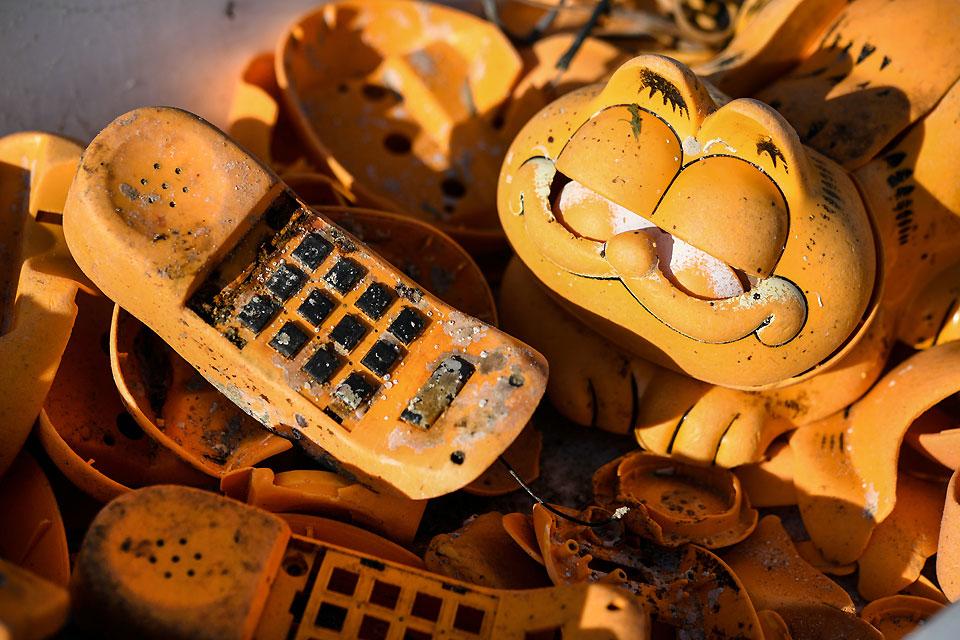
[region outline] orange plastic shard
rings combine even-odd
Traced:
[[[960,471],[956,471],[953,475],[948,486],[941,524],[937,556],[937,580],[945,596],[952,602],[960,601],[960,480]]]
[[[873,601],[865,606],[861,613],[861,618],[875,627],[883,634],[884,640],[899,640],[912,632],[926,620],[943,608],[943,604],[924,598],[902,595],[893,595]]]
[[[419,569],[425,569],[424,560],[398,544],[362,528],[339,521],[312,515],[297,513],[277,513],[290,527],[292,532],[297,535],[357,551],[372,556]]]
[[[534,561],[516,544],[504,527],[502,514],[494,511],[474,516],[455,532],[435,536],[430,542],[424,557],[427,570],[466,582],[483,586],[502,589],[527,589],[547,586],[551,583],[541,564]]]
[[[884,299],[898,310],[897,336],[909,344],[922,348],[949,340],[949,334],[955,333],[955,294],[950,293],[956,281],[957,237],[960,232],[960,195],[952,188],[953,178],[942,159],[960,152],[960,134],[955,126],[954,117],[960,106],[960,81],[952,85],[933,110],[880,155],[853,174],[875,223],[882,243],[887,274]],[[951,5],[950,13],[958,14],[957,7]]]
[[[833,640],[840,638],[851,640],[885,640],[883,635],[873,626],[855,615],[826,604],[808,604],[782,608],[778,613],[786,625],[793,640]]]
[[[326,164],[334,174],[350,190],[389,208],[435,224],[472,246],[493,246],[503,238],[495,219],[494,195],[497,171],[509,139],[498,125],[498,108],[505,103],[521,71],[521,60],[507,39],[494,25],[462,11],[431,3],[389,0],[375,3],[348,1],[335,2],[299,19],[278,44],[275,73],[287,108],[315,160]]]
[[[0,622],[0,634],[3,638],[11,640],[42,640],[54,636],[66,623],[70,607],[69,597],[66,590],[6,560],[0,559]]]
[[[271,512],[291,511],[340,517],[380,532],[402,543],[410,543],[416,532],[426,505],[426,500],[411,500],[393,493],[379,492],[329,471],[313,470],[299,470],[276,473],[270,469],[249,467],[232,471],[223,475],[220,488],[226,495]]]
[[[901,591],[902,595],[911,595],[935,601],[944,604],[949,604],[950,601],[936,585],[927,577],[921,575],[916,582],[906,587]]]
[[[115,306],[111,321],[110,344],[111,366],[113,377],[127,410],[146,433],[196,469],[217,478],[235,469],[251,466],[292,447],[290,441],[268,432],[203,378],[197,371],[154,333],[129,313]]]
[[[813,542],[809,540],[794,542],[797,552],[801,558],[816,569],[826,574],[837,576],[844,576],[849,575],[856,571],[857,567],[857,563],[838,564],[827,560]]]
[[[758,463],[737,468],[733,472],[739,480],[752,505],[758,507],[790,506],[796,504],[797,499],[793,481],[794,468],[792,451],[786,442],[777,442],[767,451],[767,459]]]
[[[167,482],[210,487],[215,486],[214,481],[185,462],[145,433],[125,408],[111,376],[109,353],[110,323],[114,305],[104,297],[81,293],[75,298],[78,311],[75,325],[39,419],[39,437],[50,458],[72,483],[97,500],[105,502],[135,487]]]
[[[859,559],[858,591],[866,600],[876,600],[882,597],[893,595],[917,580],[927,559],[938,551],[938,542],[946,488],[937,483],[925,482],[905,473],[897,479],[897,496],[895,505],[889,516],[877,525],[864,552]]]
[[[842,564],[854,561],[861,556],[876,526],[890,515],[895,506],[898,478],[897,463],[903,436],[912,423],[939,402],[960,389],[960,343],[947,343],[913,355],[880,379],[873,389],[846,412],[836,414],[822,421],[799,428],[790,441],[796,467],[804,469],[804,473],[795,476],[799,505],[805,526],[813,541],[828,560]]]
[[[3,418],[3,427],[0,431],[0,476],[12,464],[38,415],[68,341],[76,314],[74,299],[79,286],[91,291],[92,286],[76,267],[64,241],[60,214],[71,178],[80,159],[81,147],[72,141],[50,134],[26,132],[0,137],[0,208],[4,213],[0,222],[0,235],[4,240],[0,250],[0,362],[4,363],[0,388],[0,414]]]
[[[960,76],[960,48],[952,42],[935,47],[927,46],[934,34],[960,28],[960,8],[949,0],[861,0],[846,5],[820,39],[817,49],[787,75],[756,95],[761,100],[776,107],[797,130],[805,143],[851,170],[860,167],[870,160],[898,134],[933,108]],[[918,67],[937,71],[930,73],[917,73]]]
[[[586,527],[557,517],[539,504],[533,507],[534,527],[548,574],[555,584],[573,584],[586,582],[611,584],[634,594],[643,606],[648,608],[659,622],[687,631],[710,629],[713,636],[719,638],[763,638],[755,610],[742,584],[730,568],[716,555],[696,545],[686,545],[676,549],[668,549],[626,537],[623,525],[617,522],[600,529]],[[603,509],[591,508],[578,516],[589,521],[606,519],[610,514]]]
[[[56,585],[66,587],[70,576],[70,563],[65,530],[55,495],[41,468],[29,453],[22,451],[0,482],[0,513],[4,514],[4,525],[0,529],[0,557],[19,566]]]
[[[96,137],[84,156],[65,208],[65,232],[77,262],[108,296],[150,327],[227,397],[272,430],[294,439],[307,450],[323,449],[353,473],[369,476],[417,500],[447,493],[469,483],[493,463],[524,427],[545,387],[546,363],[539,354],[499,331],[440,302],[321,215],[311,212],[269,171],[208,123],[186,112],[168,108],[143,108],[121,116]]]
[[[503,528],[515,543],[531,558],[539,564],[544,565],[544,559],[538,543],[531,515],[520,513],[511,513],[503,515],[502,522]]]
[[[330,544],[291,535],[288,525],[276,515],[212,494],[179,486],[147,488],[121,497],[103,509],[90,528],[78,558],[73,589],[79,619],[89,631],[120,629],[143,638],[225,638],[292,639],[356,637],[466,637],[524,639],[539,633],[575,638],[648,638],[648,616],[621,593],[608,585],[587,585],[519,591],[503,591],[478,587]]]
[[[697,74],[706,78],[727,94],[735,97],[750,96],[758,89],[779,77],[803,60],[835,16],[840,12],[844,5],[844,0],[782,0],[778,2],[759,2],[745,3],[744,10],[738,14],[733,37],[725,49],[710,60],[694,68]]]
[[[575,91],[550,104],[523,128],[506,155],[498,191],[498,209],[506,234],[520,258],[559,300],[598,331],[628,351],[701,380],[730,387],[760,389],[807,377],[847,353],[862,331],[879,278],[873,232],[854,185],[839,167],[802,146],[795,132],[772,108],[744,98],[718,106],[689,69],[664,57],[645,54],[622,65],[604,86]],[[817,252],[807,250],[807,239],[816,242]]]
[[[763,633],[764,640],[792,640],[789,630],[786,623],[780,615],[774,611],[770,610],[760,610],[757,614]]]
[[[624,506],[630,509],[624,521],[630,531],[664,545],[673,547],[690,542],[712,549],[731,545],[746,539],[756,527],[758,515],[741,488],[739,479],[731,471],[717,467],[703,467],[684,464],[675,460],[637,451],[600,467],[594,477],[595,500],[602,507],[611,511]]]
[[[337,182],[328,176],[318,173],[286,173],[282,176],[285,183],[295,192],[300,200],[312,206],[348,206],[351,202],[352,196]]]
[[[723,553],[721,557],[742,582],[757,610],[770,609],[778,612],[786,608],[815,604],[824,604],[849,613],[854,613],[854,604],[845,590],[807,562],[799,555],[792,541],[777,516],[769,515],[762,518],[755,532],[743,542]]]

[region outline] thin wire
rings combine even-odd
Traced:
[[[610,525],[619,520],[627,511],[618,509],[611,517],[606,520],[594,522],[586,521],[564,513],[546,502],[533,492],[531,488],[522,480],[512,466],[507,462],[503,456],[499,456],[499,461],[505,466],[507,471],[524,491],[533,499],[551,513],[579,525],[593,528],[597,528]]]
[[[610,9],[611,0],[599,0],[595,6],[590,16],[577,35],[574,41],[568,49],[558,61],[554,67],[560,71],[566,71],[575,55],[581,47],[586,39],[595,27],[601,15],[608,13]]]

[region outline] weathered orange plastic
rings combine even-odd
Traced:
[[[951,478],[947,491],[941,523],[936,565],[937,580],[945,596],[952,602],[960,601],[960,480],[960,471],[956,471]]]
[[[347,206],[351,204],[352,197],[345,188],[333,179],[323,174],[317,173],[284,173],[282,177],[284,181],[298,196],[300,200],[313,206]]]
[[[781,616],[773,610],[761,610],[756,613],[763,632],[763,636],[765,640],[793,640],[790,634],[789,629]]]
[[[42,640],[54,636],[66,623],[70,605],[68,594],[64,588],[41,578],[31,572],[3,559],[0,559],[0,636],[6,640]]]
[[[373,3],[345,0],[325,6],[299,19],[279,42],[276,57],[276,75],[287,109],[315,161],[324,163],[346,187],[385,207],[435,224],[464,241],[477,246],[495,245],[502,234],[496,223],[494,193],[498,167],[509,139],[496,125],[498,108],[504,104],[521,72],[521,60],[509,41],[494,25],[465,12],[437,4],[388,0]]]
[[[140,321],[116,305],[112,314],[110,334],[110,363],[114,381],[127,410],[137,423],[149,436],[196,469],[217,478],[228,472],[253,465],[291,448],[291,442],[267,431],[255,420],[246,414],[209,383],[187,362]]]
[[[56,498],[48,481],[39,465],[27,451],[22,451],[0,481],[0,511],[3,515],[3,525],[0,529],[0,557],[29,571],[54,584],[65,587],[70,578],[70,563],[65,530]]]
[[[796,640],[834,640],[841,638],[852,640],[885,640],[883,635],[874,627],[854,614],[846,612],[826,604],[807,604],[790,607],[783,607],[778,613],[789,631],[790,637]]]
[[[940,602],[914,596],[900,595],[893,595],[873,601],[865,606],[861,612],[861,618],[875,627],[883,634],[884,640],[899,640],[915,630],[944,606]]]
[[[547,586],[551,583],[542,565],[536,562],[517,546],[503,525],[503,515],[494,510],[471,517],[460,529],[448,534],[440,534],[432,538],[424,555],[426,568],[435,573],[480,586],[503,589],[527,589]]]
[[[757,507],[795,506],[797,499],[793,479],[795,473],[792,451],[786,442],[777,442],[768,449],[766,459],[760,462],[736,468],[733,472],[739,480],[752,505]]]
[[[539,354],[499,331],[440,302],[349,235],[299,202],[275,175],[199,117],[171,108],[142,108],[120,117],[99,134],[87,150],[65,206],[64,225],[72,253],[104,293],[152,329],[226,396],[265,425],[310,450],[324,449],[348,470],[387,484],[416,500],[447,493],[472,481],[504,451],[525,425],[545,387],[546,363]],[[316,330],[300,318],[304,312],[318,322]],[[322,320],[317,310],[326,305],[335,307]]]
[[[518,475],[524,483],[530,484],[540,476],[540,461],[543,439],[536,420],[531,421],[503,454],[503,458]],[[468,493],[481,496],[499,496],[514,492],[519,488],[515,479],[498,460],[480,476],[463,489]]]
[[[951,311],[944,307],[950,302],[938,290],[955,282],[955,271],[948,270],[957,260],[960,232],[960,196],[954,187],[954,177],[944,160],[960,152],[960,133],[955,125],[955,115],[960,106],[960,81],[946,87],[945,94],[933,110],[876,158],[853,174],[878,230],[887,267],[885,301],[903,311],[898,328],[898,335],[915,330],[917,313],[936,313],[930,333],[917,337],[932,338]],[[936,308],[930,308],[925,295],[942,301]],[[950,21],[949,14],[960,14],[957,7],[952,4],[944,19]],[[926,82],[926,75],[922,79],[910,69],[910,76]],[[947,26],[936,18],[938,31]],[[926,1],[917,3],[918,8],[929,5]],[[940,74],[930,74],[930,81]],[[945,278],[937,285],[936,278]]]
[[[538,543],[531,515],[520,513],[510,513],[504,515],[502,519],[502,526],[513,541],[532,559],[540,565],[544,565],[544,559]]]
[[[850,597],[843,588],[805,561],[798,553],[792,541],[777,516],[767,514],[750,537],[721,555],[723,559],[744,585],[755,607],[759,610],[770,609],[778,612],[786,608],[814,604],[825,604],[850,613],[854,612],[854,605]]]
[[[35,421],[52,382],[69,337],[76,314],[74,298],[79,287],[92,291],[92,286],[77,268],[68,251],[60,224],[60,215],[72,175],[79,161],[81,147],[72,141],[52,134],[26,132],[0,137],[0,209],[5,213],[0,220],[0,324],[0,414],[3,418],[3,427],[0,431],[0,476],[11,465]]]
[[[812,541],[808,540],[805,540],[794,543],[798,554],[809,564],[818,570],[826,574],[837,576],[845,576],[854,573],[857,569],[857,563],[852,563],[842,564],[834,563],[826,559]]]
[[[732,467],[761,460],[770,442],[784,431],[821,419],[849,405],[867,391],[883,370],[890,345],[887,315],[878,312],[854,347],[818,375],[785,387],[756,393],[711,386],[632,355],[589,328],[557,304],[536,281],[532,273],[516,258],[507,267],[500,291],[500,308],[504,329],[545,354],[552,368],[546,394],[561,413],[575,422],[620,433],[634,429],[638,441],[646,450],[688,461]]]
[[[119,629],[142,638],[292,638],[387,637],[530,638],[535,632],[562,633],[565,638],[647,638],[647,615],[611,586],[597,585],[517,591],[502,591],[478,587],[327,543],[291,535],[289,527],[277,516],[207,492],[181,487],[151,487],[124,496],[109,504],[94,520],[78,557],[73,589],[78,620],[90,630]]]
[[[601,529],[589,528],[555,516],[540,505],[533,507],[534,528],[548,574],[555,584],[574,584],[586,582],[610,584],[631,592],[653,615],[655,620],[687,632],[696,632],[708,628],[715,637],[763,638],[756,612],[744,587],[733,571],[718,557],[705,549],[692,544],[673,549],[650,545],[636,546],[626,537],[621,522]],[[609,512],[592,508],[578,516],[589,521],[607,519]]]
[[[816,45],[817,41],[845,4],[844,0],[781,0],[774,2],[758,1],[745,3],[738,15],[733,37],[725,49],[708,61],[694,67],[697,74],[707,79],[721,90],[734,97],[748,96],[782,75],[804,59]]]
[[[897,593],[917,580],[928,558],[938,552],[938,542],[946,488],[938,483],[926,482],[902,472],[897,479],[897,493],[895,505],[888,517],[878,524],[858,562],[858,590],[861,596],[871,601]]]
[[[426,505],[426,500],[412,500],[391,492],[377,491],[330,471],[314,470],[298,470],[276,473],[269,468],[247,468],[234,470],[224,474],[221,480],[221,489],[225,495],[271,512],[284,512],[291,511],[344,518],[350,521],[382,533],[402,543],[410,543],[415,535]]]
[[[861,556],[876,526],[892,513],[897,499],[898,461],[903,436],[913,422],[942,400],[955,393],[960,386],[960,343],[950,342],[915,354],[885,375],[866,396],[846,411],[797,430],[790,439],[795,467],[805,470],[794,478],[804,524],[814,542],[828,560],[841,564],[854,561]]]
[[[927,577],[921,575],[917,581],[902,590],[902,595],[911,595],[935,601],[944,604],[949,604],[950,601],[938,587]]]
[[[368,530],[339,521],[312,515],[297,513],[277,513],[290,527],[293,534],[350,549],[382,559],[419,569],[425,569],[424,560],[402,546]]]
[[[898,327],[897,339],[916,349],[925,349],[938,344],[960,339],[960,273],[960,264],[954,264],[936,274],[918,292],[915,288],[911,299],[902,308],[902,315]],[[911,238],[916,235],[911,231]]]
[[[747,538],[757,525],[758,514],[744,494],[737,476],[724,468],[687,465],[673,459],[642,452],[635,452],[614,460],[599,468],[593,477],[594,497],[597,504],[612,512],[624,506],[630,509],[623,521],[627,530],[666,546],[674,547],[691,542],[712,549],[729,546]]]
[[[144,432],[125,408],[111,376],[109,353],[110,322],[114,305],[107,298],[80,293],[76,298],[77,317],[60,365],[40,413],[38,435],[50,458],[71,482],[96,500],[106,502],[134,487],[167,482],[211,487],[216,485],[209,477],[193,468]]]
[[[585,38],[566,69],[557,69],[557,63],[575,42],[576,34],[560,33],[543,38],[519,51],[524,67],[524,74],[514,89],[504,113],[504,132],[511,137],[515,136],[531,117],[549,103],[568,92],[586,85],[606,80],[613,71],[630,58],[624,50],[606,41],[590,37]]]
[[[934,40],[939,34],[955,32],[960,26],[960,7],[951,0],[860,0],[847,4],[820,38],[817,49],[789,73],[755,96],[778,109],[796,129],[805,143],[851,170],[862,166],[874,157],[898,134],[933,108],[960,76],[960,44],[952,40],[944,41]]]
[[[759,389],[798,381],[840,358],[862,332],[880,276],[873,232],[853,183],[838,166],[802,146],[792,128],[772,109],[753,100],[735,100],[719,107],[688,68],[661,56],[645,55],[622,65],[606,85],[572,92],[545,108],[525,127],[508,151],[501,173],[498,200],[501,222],[517,254],[554,296],[600,332],[629,351],[702,380],[731,387]]]

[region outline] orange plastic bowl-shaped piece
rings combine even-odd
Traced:
[[[432,223],[471,243],[495,243],[503,236],[496,222],[494,194],[497,170],[509,140],[500,129],[498,109],[507,99],[521,71],[521,58],[495,25],[467,13],[437,4],[390,0],[376,3],[345,1],[328,4],[298,20],[280,41],[276,56],[276,75],[290,114],[310,149],[350,191],[361,193],[386,207]]]
[[[130,314],[115,305],[112,317],[110,346],[111,364],[114,380],[129,413],[147,434],[196,469],[217,478],[234,469],[250,466],[291,448],[290,441],[270,433],[258,422],[246,414],[215,388],[153,332]]]
[[[861,335],[879,279],[875,238],[858,192],[841,168],[801,145],[794,130],[771,108],[747,98],[719,105],[687,67],[664,57],[645,54],[622,65],[606,84],[571,92],[544,109],[525,126],[506,155],[497,192],[501,222],[517,254],[556,298],[603,334],[634,353],[707,382],[733,387],[758,389],[794,382],[843,354]]]
[[[925,598],[906,595],[894,595],[873,601],[866,605],[861,612],[861,618],[875,627],[883,634],[884,640],[899,640],[912,632],[920,626],[929,618],[943,608],[944,604]]]
[[[76,298],[79,310],[75,326],[40,416],[39,437],[51,459],[71,482],[96,499],[105,502],[136,487],[166,482],[215,487],[214,481],[190,466],[145,433],[125,408],[111,376],[109,357],[110,320],[114,304],[104,298],[81,294]]]
[[[748,536],[756,526],[758,515],[741,488],[739,478],[726,468],[688,465],[672,459],[638,451],[611,462],[599,469],[594,476],[595,500],[603,507],[611,510],[623,506],[630,508],[625,521],[627,527],[660,544],[675,546],[691,542],[710,548],[725,547],[739,542]]]

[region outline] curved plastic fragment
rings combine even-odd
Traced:
[[[80,293],[75,300],[79,314],[39,419],[39,437],[50,458],[71,482],[98,501],[106,502],[133,488],[160,483],[173,483],[212,488],[216,484],[210,477],[189,465],[167,448],[145,433],[125,408],[110,371],[109,344],[111,316],[115,305],[107,299]]]
[[[289,525],[293,534],[350,549],[376,557],[419,569],[425,569],[423,560],[412,552],[394,542],[365,529],[347,523],[318,516],[299,513],[277,513]]]
[[[876,525],[889,516],[896,502],[897,466],[902,438],[913,422],[942,400],[960,389],[960,343],[951,342],[913,355],[883,377],[866,396],[852,406],[848,412],[839,413],[819,422],[802,427],[791,437],[790,445],[794,453],[796,466],[805,472],[795,477],[801,514],[811,538],[827,559],[842,564],[856,560],[863,552]]]
[[[776,611],[815,604],[827,605],[852,614],[855,610],[852,600],[845,590],[807,562],[801,557],[777,516],[768,515],[761,520],[753,534],[741,543],[722,554],[722,558],[739,578],[748,592],[751,600],[759,610],[770,609]]]
[[[355,481],[351,481],[333,472],[316,470],[299,470],[276,473],[270,469],[248,467],[225,473],[221,479],[221,489],[226,495],[271,512],[296,511],[343,518],[382,533],[402,543],[409,543],[415,535],[427,500],[413,500],[383,491],[375,491]]]
[[[70,577],[70,561],[65,529],[57,501],[49,482],[34,458],[27,451],[22,451],[0,481],[0,512],[3,516],[3,525],[0,529],[0,557],[56,585],[66,588]],[[1,616],[0,621],[7,622]]]
[[[883,634],[884,640],[899,640],[911,633],[942,608],[943,604],[925,598],[903,595],[894,595],[875,600],[864,607],[860,614],[862,619],[875,627]]]
[[[960,479],[960,471],[956,471],[953,475],[948,486],[941,523],[937,557],[937,579],[944,594],[952,603],[960,600]]]
[[[424,557],[426,569],[436,573],[481,586],[503,589],[526,589],[546,586],[551,583],[542,566],[538,564],[516,545],[504,526],[502,514],[493,511],[474,516],[455,532],[435,536],[430,542]]]
[[[924,481],[907,474],[901,474],[897,482],[897,497],[895,506],[887,518],[877,525],[866,548],[858,561],[858,592],[867,600],[876,600],[882,597],[892,596],[918,579],[927,559],[938,551],[938,542],[946,492],[943,485]]]

